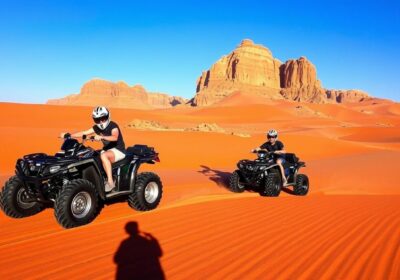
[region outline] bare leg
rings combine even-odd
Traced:
[[[115,161],[115,157],[113,152],[112,151],[108,151],[101,154],[101,158],[103,165],[104,168],[106,172],[107,176],[108,183],[113,186],[114,185],[112,175],[112,166],[111,164]]]
[[[285,185],[287,182],[287,178],[286,180],[284,169],[282,164],[282,160],[281,159],[277,159],[277,163],[279,166],[281,171],[283,183]]]

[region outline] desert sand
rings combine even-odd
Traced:
[[[149,110],[111,109],[113,119],[122,127],[126,145],[144,144],[153,145],[160,154],[161,162],[153,166],[144,166],[142,170],[153,170],[159,174],[164,184],[164,195],[159,208],[150,212],[135,212],[125,203],[121,202],[106,206],[95,220],[87,226],[66,230],[56,223],[52,209],[47,209],[35,216],[23,219],[12,219],[0,213],[0,279],[112,279],[117,273],[128,273],[139,276],[151,266],[154,277],[163,275],[171,279],[400,279],[400,190],[398,181],[400,148],[400,104],[387,101],[368,101],[351,104],[314,104],[277,100],[261,102],[256,98],[249,100],[239,92],[230,96],[226,103],[205,107],[179,107]],[[2,185],[13,172],[16,159],[27,153],[37,152],[56,153],[61,143],[57,137],[62,130],[71,132],[91,127],[91,107],[83,107],[0,103],[0,118],[4,121],[0,125],[1,153],[0,180]],[[311,185],[309,195],[298,198],[285,191],[278,198],[267,198],[251,192],[239,194],[231,193],[226,187],[227,180],[239,159],[254,157],[248,152],[265,141],[264,132],[271,128],[277,129],[288,151],[295,152],[308,166],[302,170],[309,176]],[[202,123],[215,123],[224,130],[245,132],[252,137],[237,137],[229,134],[197,131],[147,131],[125,127],[135,119],[154,121],[170,127],[190,128]],[[125,227],[136,223],[140,232],[129,239]]]

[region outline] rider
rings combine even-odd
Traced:
[[[71,134],[71,137],[76,138],[82,137],[84,135],[88,136],[95,133],[94,140],[103,142],[103,148],[101,152],[101,157],[102,163],[107,175],[107,183],[105,184],[105,188],[106,192],[111,191],[115,186],[112,176],[112,163],[119,161],[125,158],[125,144],[120,130],[118,125],[110,119],[110,114],[109,110],[105,107],[95,107],[92,113],[92,117],[95,123],[93,127],[87,130]],[[65,133],[61,133],[61,138],[64,138]]]
[[[285,162],[285,152],[283,143],[281,141],[277,140],[278,134],[276,130],[272,129],[267,132],[267,135],[268,141],[263,144],[259,147],[254,150],[257,151],[266,151],[271,152],[276,155],[276,162],[280,168],[282,176],[283,184],[284,185],[288,184],[287,183],[287,179],[286,179],[284,170],[283,165]]]

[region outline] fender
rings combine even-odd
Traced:
[[[137,171],[139,168],[141,164],[141,162],[136,162],[138,161],[137,159],[133,159],[130,164],[128,174],[130,174],[129,185],[131,193],[132,192],[134,191],[136,179]]]
[[[275,164],[271,165],[264,169],[266,170],[266,171],[272,168],[278,167],[279,169],[279,165],[278,164]]]
[[[102,178],[101,172],[95,160],[91,158],[70,164],[67,167],[67,169],[77,168],[83,171],[86,170],[91,167],[94,168],[95,176],[97,177],[91,178],[93,179],[88,181],[90,181],[95,185],[100,196],[104,201],[105,197],[105,188]],[[85,175],[89,176],[91,175],[87,174]]]

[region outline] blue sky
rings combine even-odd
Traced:
[[[283,61],[304,56],[310,59],[317,68],[318,76],[324,87],[339,89],[362,89],[373,95],[400,101],[400,4],[395,1],[237,1],[147,1],[87,1],[83,0],[57,1],[0,1],[0,101],[34,103],[42,103],[51,98],[55,98],[78,92],[83,83],[95,77],[113,81],[124,80],[130,85],[141,84],[151,91],[163,92],[188,98],[194,95],[196,78],[223,55],[229,53],[245,38],[250,38],[257,43],[267,46],[275,57]]]

